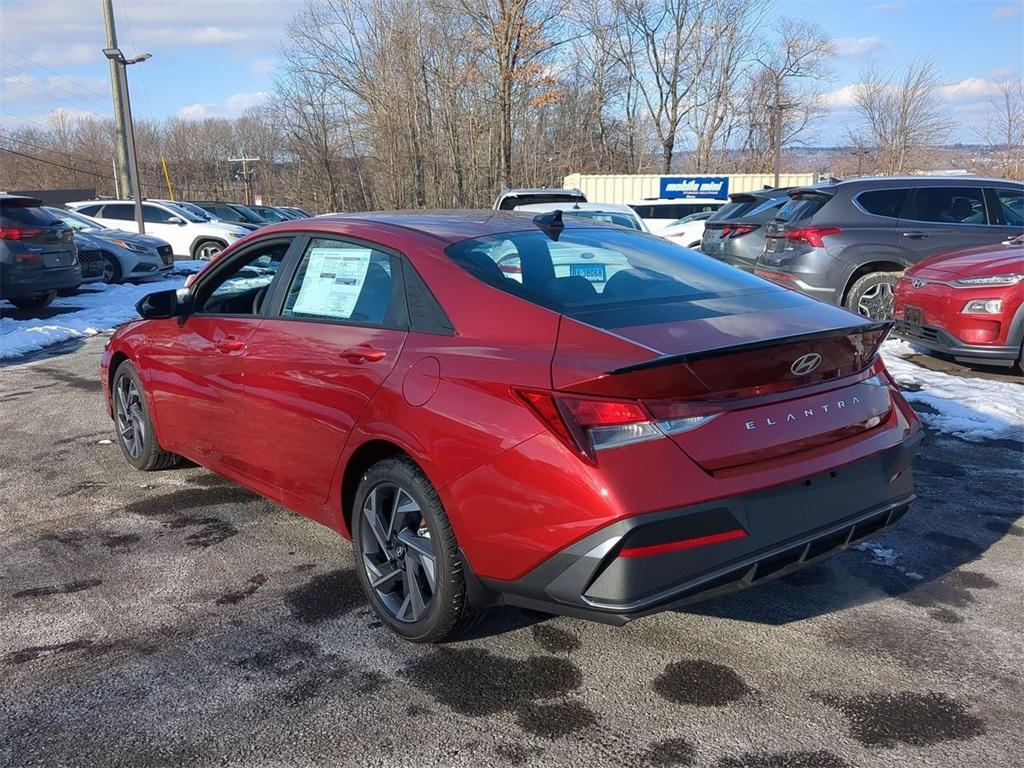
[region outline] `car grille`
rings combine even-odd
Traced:
[[[97,250],[85,250],[79,249],[78,254],[83,279],[102,275],[103,271],[104,261],[102,253]]]
[[[157,247],[157,251],[164,265],[165,264],[172,264],[174,260],[174,257],[172,249],[170,245],[166,245]]]
[[[895,324],[895,329],[896,333],[907,338],[930,342],[935,342],[939,340],[939,335],[937,329],[925,326],[914,325],[898,320]]]

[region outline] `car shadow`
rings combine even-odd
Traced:
[[[20,321],[36,319],[48,319],[66,314],[82,311],[85,307],[77,306],[49,306],[41,309],[21,310],[5,303],[0,306],[0,318],[6,318]]]
[[[1024,514],[1019,495],[1006,489],[1019,488],[1024,454],[1021,444],[1010,441],[972,443],[930,431],[914,464],[916,501],[906,515],[890,529],[839,554],[753,588],[685,606],[677,612],[768,624],[785,624],[839,611],[879,599],[896,597],[918,606],[951,612],[972,600],[968,590],[997,586],[985,575],[963,568],[982,556],[992,545],[1007,535],[1023,536],[1024,530],[1017,522]]]

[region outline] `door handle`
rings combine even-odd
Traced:
[[[341,352],[339,356],[351,363],[356,364],[360,364],[363,362],[378,362],[386,356],[386,351],[372,347],[368,345],[362,345],[354,348],[347,349]]]
[[[216,346],[219,351],[226,353],[241,351],[246,346],[243,340],[227,338],[219,340],[215,343]]]
[[[913,239],[924,239],[928,237],[928,233],[919,231],[907,231],[902,233],[902,237]]]

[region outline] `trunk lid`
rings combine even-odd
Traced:
[[[564,316],[551,371],[555,390],[587,396],[640,400],[655,422],[716,414],[697,428],[670,436],[703,469],[715,471],[791,453],[843,438],[880,424],[891,409],[888,387],[873,380],[870,369],[879,345],[888,333],[889,323],[869,323],[848,313],[786,290],[706,300],[682,307],[656,307],[633,311],[651,318],[675,312],[678,319],[608,328],[606,317],[598,328]]]

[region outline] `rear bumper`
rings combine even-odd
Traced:
[[[484,587],[499,594],[504,603],[548,612],[573,615],[616,624],[774,578],[836,552],[891,525],[905,513],[914,498],[911,463],[923,433],[917,431],[903,443],[840,468],[755,493],[625,519],[597,531],[556,554],[516,581],[482,580]]]
[[[29,269],[16,269],[6,265],[0,265],[0,299],[29,297],[48,292],[76,288],[83,282],[80,265],[76,264],[65,267]]]
[[[965,343],[940,327],[914,325],[901,320],[895,320],[893,331],[901,337],[933,351],[948,355],[962,361],[993,365],[1013,365],[1021,355],[1020,345],[999,346],[995,345],[973,345]]]

